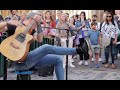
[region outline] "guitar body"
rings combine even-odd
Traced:
[[[13,33],[15,34],[7,38],[3,41],[2,42],[0,46],[0,52],[9,59],[13,61],[24,61],[26,58],[28,54],[31,41],[33,40],[33,36],[29,34],[30,32],[25,35],[23,33],[26,28],[25,26],[18,26],[16,29],[15,33]]]

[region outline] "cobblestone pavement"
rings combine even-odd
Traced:
[[[69,68],[68,71],[68,80],[120,80],[120,60],[115,60],[115,62],[117,65],[117,69],[106,68],[105,69],[101,63],[100,66],[101,64],[100,68],[90,68],[86,66],[82,65],[84,66],[79,66],[78,64],[79,60],[76,59],[74,63],[73,64],[77,67],[73,68]],[[31,80],[56,80],[55,74],[54,76],[42,77],[38,76],[37,73],[35,73],[31,75]],[[14,73],[9,72],[14,69],[9,68],[11,69],[8,69],[8,73],[7,80],[16,80],[16,74]],[[1,80],[3,80],[2,76],[0,79]]]

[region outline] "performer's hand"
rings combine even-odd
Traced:
[[[19,21],[15,20],[9,20],[7,23],[9,24],[18,26],[19,25]]]
[[[40,24],[41,18],[41,16],[39,15],[35,15],[33,19],[39,24]]]

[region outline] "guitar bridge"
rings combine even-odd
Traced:
[[[21,49],[13,43],[11,41],[10,46],[11,46],[16,49]]]

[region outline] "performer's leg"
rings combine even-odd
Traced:
[[[58,80],[64,80],[64,74],[63,65],[63,61],[62,57],[58,55],[49,54],[47,55],[42,58],[40,58],[36,60],[36,58],[34,58],[34,61],[30,58],[25,61],[27,62],[21,63],[16,63],[15,66],[16,71],[17,70],[22,70],[20,71],[24,70],[28,70],[33,67],[38,67],[50,65],[54,65],[55,67],[55,72]],[[28,63],[29,62],[31,63]]]
[[[56,76],[58,80],[64,80],[64,75],[63,62],[63,58],[62,57],[58,55],[49,54],[47,55],[40,60],[39,61],[34,67],[38,67],[42,66],[53,65],[55,66],[55,70]]]

